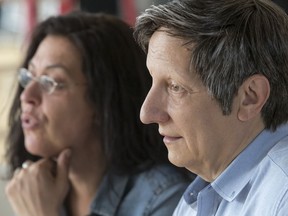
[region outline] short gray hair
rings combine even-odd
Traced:
[[[288,116],[288,16],[282,9],[272,2],[267,0],[179,0],[156,6],[152,6],[137,18],[134,34],[134,36],[139,45],[147,52],[149,41],[154,32],[163,27],[167,33],[174,37],[182,38],[187,46],[193,45],[193,49],[191,49],[191,66],[212,95],[218,102],[225,116],[231,113],[233,100],[243,82],[249,77],[255,74],[262,74],[269,80],[271,91],[268,99],[261,112],[263,120],[267,129],[275,130],[281,124],[287,122]]]

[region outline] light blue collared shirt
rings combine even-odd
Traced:
[[[253,216],[288,216],[288,125],[283,125],[274,132],[266,130],[262,131],[246,149],[241,152],[216,180],[214,180],[211,184],[198,177],[192,182],[185,192],[172,216]]]

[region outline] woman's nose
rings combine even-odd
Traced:
[[[41,103],[42,97],[41,89],[38,83],[34,81],[31,81],[23,90],[20,96],[20,99],[21,103],[27,103],[35,105],[39,105]]]

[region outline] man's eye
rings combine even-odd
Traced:
[[[168,87],[171,92],[176,93],[182,93],[186,90],[184,88],[179,85],[175,83],[170,83]]]

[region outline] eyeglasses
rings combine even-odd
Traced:
[[[52,78],[46,75],[42,75],[38,77],[33,76],[33,75],[30,71],[25,68],[20,68],[18,76],[18,78],[20,85],[24,88],[26,88],[32,80],[38,82],[43,92],[47,93],[48,94],[52,94],[55,90],[55,89],[59,87],[63,87],[65,85],[62,83],[58,83]]]

